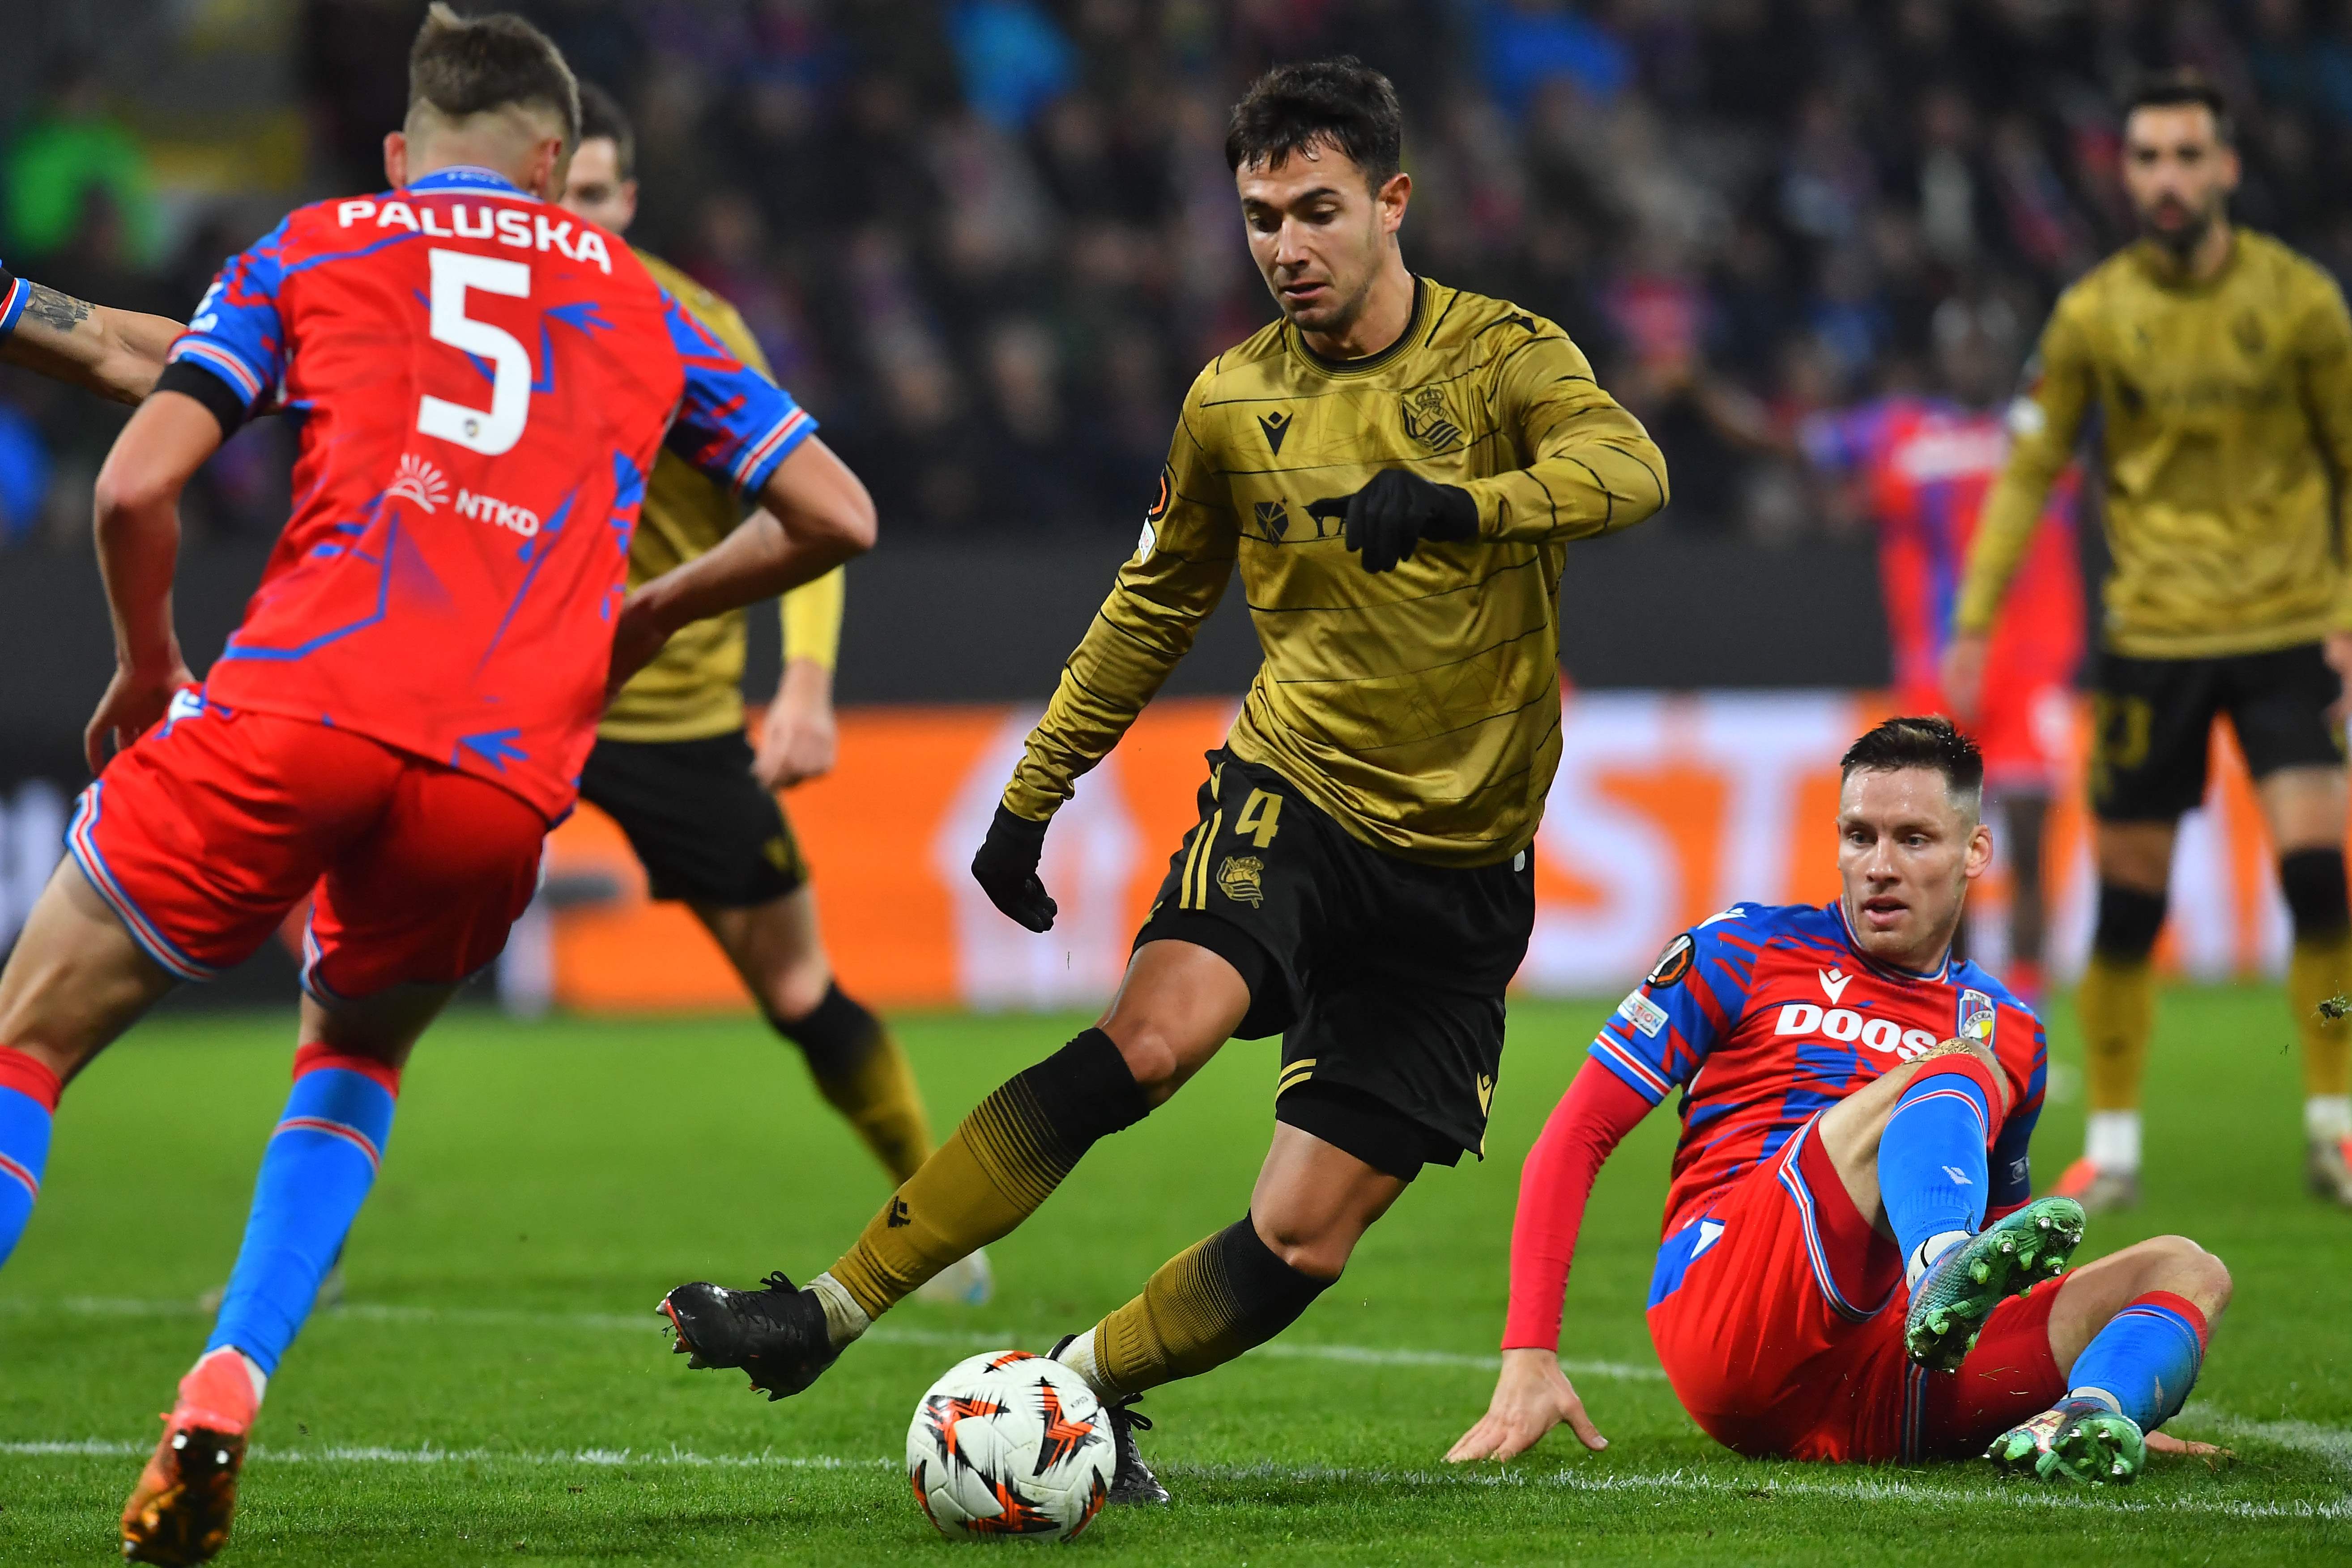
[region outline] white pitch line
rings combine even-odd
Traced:
[[[627,1332],[650,1335],[665,1328],[651,1310],[642,1316],[599,1312],[551,1313],[494,1308],[457,1308],[347,1302],[329,1310],[332,1317],[370,1322]],[[1256,1348],[1251,1354],[1280,1359],[1320,1361],[1358,1365],[1455,1368],[1494,1372],[1500,1368],[1499,1355],[1416,1349],[1276,1341]],[[0,1314],[30,1315],[54,1310],[82,1317],[201,1318],[209,1315],[192,1300],[70,1297],[50,1304],[19,1299],[0,1300]],[[991,1329],[941,1331],[884,1324],[864,1337],[876,1343],[981,1349],[1009,1343],[1048,1341],[1054,1336]],[[1620,1381],[1663,1382],[1665,1375],[1658,1366],[1599,1360],[1565,1360],[1561,1364],[1570,1375]]]
[[[2190,1515],[2254,1520],[2352,1521],[2352,1497],[2326,1502],[2279,1502],[2189,1497],[2145,1500],[2030,1485],[1955,1488],[1873,1477],[1820,1480],[1696,1474],[1682,1469],[1645,1473],[1595,1474],[1581,1470],[1532,1476],[1483,1469],[1400,1469],[1264,1464],[1243,1466],[1167,1465],[1160,1468],[1171,1479],[1295,1484],[1344,1484],[1410,1489],[1548,1487],[1575,1492],[1701,1495],[1765,1501],[1785,1497],[1949,1511],[2023,1506],[2159,1517]],[[761,1454],[709,1455],[680,1448],[520,1451],[424,1446],[414,1447],[345,1446],[308,1448],[255,1446],[250,1458],[265,1464],[520,1468],[678,1468],[723,1469],[890,1470],[897,1463],[889,1458]],[[0,1442],[0,1456],[139,1458],[152,1445],[94,1439]]]
[[[2342,1469],[2352,1470],[2352,1432],[2295,1419],[2264,1420],[2238,1416],[2200,1402],[2188,1405],[2175,1421],[2210,1427],[2230,1437],[2256,1440],[2326,1458]]]

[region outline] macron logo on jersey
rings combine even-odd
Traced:
[[[612,263],[602,234],[583,226],[575,238],[572,221],[551,222],[548,216],[485,203],[470,210],[465,203],[453,204],[446,211],[451,226],[443,226],[436,208],[396,199],[382,202],[361,198],[341,202],[336,208],[340,226],[348,228],[373,217],[376,228],[403,228],[427,237],[480,239],[495,239],[502,245],[544,253],[552,250],[575,262],[593,262],[606,275],[612,272]]]
[[[1842,1002],[1843,994],[1853,977],[1843,973],[1841,967],[1832,968],[1818,972],[1820,982],[1830,1005],[1834,1005]]]

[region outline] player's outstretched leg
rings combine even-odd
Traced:
[[[877,1016],[828,978],[822,1000],[795,1017],[769,1011],[770,1026],[802,1051],[818,1090],[851,1127],[898,1186],[909,1180],[935,1151],[929,1122],[910,1063],[898,1041]],[[976,1250],[925,1282],[917,1292],[925,1299],[963,1305],[984,1305],[994,1290],[985,1252]]]
[[[297,1052],[292,1089],[261,1164],[245,1237],[205,1351],[182,1384],[161,1440],[127,1502],[121,1521],[124,1552],[131,1561],[167,1563],[202,1563],[219,1551],[230,1531],[246,1441],[268,1379],[308,1316],[374,1180],[394,1118],[400,1071],[371,1057],[343,1054],[314,1043]]]
[[[676,1288],[659,1303],[691,1365],[740,1368],[773,1399],[802,1391],[822,1374],[846,1343],[920,1285],[973,1250],[1007,1234],[1041,1205],[1095,1142],[1140,1121],[1151,1103],[1108,1033],[1094,1027],[999,1088],[971,1111],[950,1137],[893,1195],[850,1250],[803,1289],[778,1272],[754,1290],[734,1290],[700,1281]]]
[[[1292,1323],[1337,1279],[1362,1233],[1401,1196],[1410,1178],[1384,1172],[1297,1127],[1279,1122],[1246,1215],[1160,1266],[1138,1296],[1082,1334],[1065,1337],[1048,1353],[1084,1376],[1113,1416],[1118,1465],[1108,1500],[1115,1503],[1164,1503],[1169,1495],[1141,1459],[1130,1428],[1145,1424],[1131,1407],[1144,1391],[1214,1369],[1275,1337]]]
[[[773,1399],[808,1387],[875,1319],[956,1260],[1010,1232],[1045,1200],[1095,1142],[1139,1121],[1210,1059],[1240,1025],[1250,1006],[1250,986],[1229,961],[1206,948],[1180,940],[1146,942],[1131,960],[1120,991],[1102,1022],[991,1093],[871,1220],[855,1246],[805,1289],[773,1273],[760,1289],[738,1291],[702,1282],[677,1287],[659,1303],[691,1365],[740,1368]]]
[[[2161,1237],[2138,1245],[2069,1277],[2053,1315],[2052,1342],[2088,1328],[2060,1321],[2082,1310],[2069,1297],[2105,1301],[2087,1310],[2113,1312],[2072,1361],[2066,1375],[2067,1396],[2054,1407],[2000,1435],[1985,1457],[2004,1469],[2044,1479],[2116,1485],[2133,1482],[2146,1463],[2146,1435],[2179,1412],[2199,1376],[2213,1319],[2226,1307],[2230,1290],[2229,1274],[2218,1260],[2181,1237]],[[2111,1304],[2127,1289],[2132,1292],[2117,1310]]]
[[[2004,1111],[2002,1089],[1993,1068],[1974,1049],[1958,1049],[1925,1059],[1898,1096],[1879,1137],[1876,1173],[1881,1200],[1904,1257],[1910,1300],[1904,1326],[1906,1351],[1919,1363],[1944,1370],[1958,1366],[1998,1303],[2062,1272],[2082,1234],[2082,1210],[2071,1199],[2042,1199],[1981,1230],[1990,1185],[1987,1154]]]

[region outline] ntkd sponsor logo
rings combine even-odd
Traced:
[[[1790,1003],[1780,1008],[1774,1031],[1777,1036],[1821,1036],[1844,1044],[1856,1042],[1872,1050],[1909,1060],[1940,1043],[1932,1032],[1916,1027],[1906,1029],[1885,1017],[1865,1019],[1862,1012],[1841,1007],[1825,1009],[1813,1003]]]
[[[460,516],[490,522],[527,538],[534,537],[540,530],[541,521],[536,512],[486,496],[460,489],[456,505]]]

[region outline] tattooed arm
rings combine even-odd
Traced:
[[[14,279],[0,268],[0,360],[89,388],[119,402],[136,405],[151,391],[163,365],[165,353],[183,330],[182,323],[166,318],[95,305],[26,279]]]

